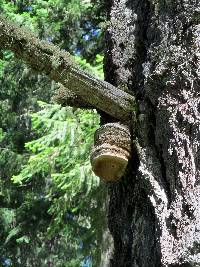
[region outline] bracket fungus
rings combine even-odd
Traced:
[[[91,158],[91,163],[93,172],[103,180],[106,181],[115,181],[120,179],[123,175],[127,166],[130,157],[131,151],[131,136],[129,127],[125,125],[118,123],[109,123],[102,126],[95,132],[94,141],[94,146],[92,150],[90,160]]]

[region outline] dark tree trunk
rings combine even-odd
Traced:
[[[110,22],[106,36],[107,47],[106,51],[105,68],[106,80],[116,86],[126,87],[136,97],[138,105],[137,122],[133,129],[133,139],[137,143],[133,149],[133,156],[126,174],[120,182],[109,184],[110,202],[109,206],[108,219],[109,228],[114,241],[113,255],[110,259],[110,266],[116,267],[125,266],[143,267],[176,266],[200,266],[200,162],[200,78],[200,5],[199,0],[149,0],[114,0],[110,2],[109,18]]]

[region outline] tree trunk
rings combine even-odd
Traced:
[[[110,259],[110,266],[117,267],[124,266],[144,267],[173,266],[200,266],[200,162],[200,98],[199,94],[200,84],[200,4],[198,0],[187,0],[183,1],[173,0],[114,0],[110,2],[109,18],[110,22],[106,36],[107,47],[106,51],[105,68],[106,80],[116,86],[121,85],[126,86],[136,97],[138,105],[137,123],[133,130],[133,138],[137,143],[137,152],[133,148],[133,155],[126,174],[119,183],[109,183],[110,202],[108,216],[109,228],[114,240],[114,246],[113,255]]]

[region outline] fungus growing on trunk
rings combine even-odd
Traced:
[[[127,166],[130,157],[131,147],[131,136],[129,127],[119,123],[108,123],[99,128],[95,133],[94,140],[94,147],[91,153],[91,163],[93,172],[98,176],[105,181],[112,181],[119,180],[123,175]]]

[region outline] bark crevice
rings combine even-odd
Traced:
[[[114,208],[109,211],[109,217],[117,217],[119,222],[124,215],[127,205],[133,205],[130,209],[132,213],[132,253],[131,266],[135,267],[200,266],[200,253],[198,249],[200,242],[200,228],[199,224],[200,218],[200,191],[199,187],[200,173],[199,161],[200,127],[200,118],[198,110],[200,78],[199,72],[200,66],[200,57],[199,53],[200,45],[200,22],[190,25],[196,11],[200,9],[200,4],[193,0],[179,1],[170,0],[166,1],[143,1],[113,0],[110,14],[111,24],[108,30],[108,34],[111,41],[108,48],[108,65],[112,72],[112,77],[106,77],[117,85],[124,84],[135,94],[139,108],[137,115],[137,125],[136,134],[139,145],[139,164],[138,171],[127,173],[121,184],[132,179],[133,183],[126,187],[126,194],[122,194],[119,188],[111,188],[110,197],[110,206],[115,207],[115,199],[111,191],[118,190],[118,196],[122,203],[117,208],[117,212]],[[116,226],[116,232],[114,222],[108,221],[114,240],[123,240],[125,234],[122,227]],[[121,250],[115,247],[114,266],[123,266],[118,257],[122,258],[126,262],[123,256],[126,248],[122,245]],[[124,195],[130,199],[124,201]]]

